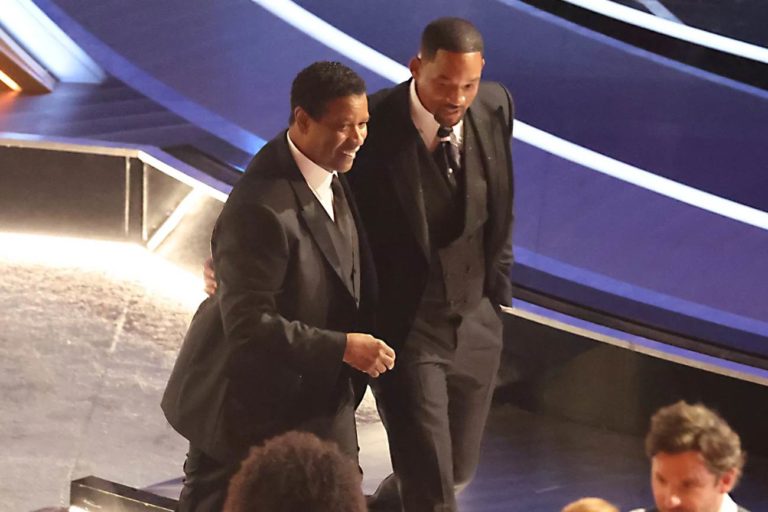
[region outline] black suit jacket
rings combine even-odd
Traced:
[[[385,341],[397,349],[401,346],[410,330],[425,287],[431,250],[425,209],[420,180],[420,166],[431,162],[431,157],[411,119],[409,101],[409,81],[388,89],[382,90],[369,98],[370,121],[368,139],[358,154],[349,178],[366,230],[380,281],[377,317],[379,332]],[[489,217],[485,225],[486,282],[484,292],[494,305],[511,303],[511,289],[508,274],[512,259],[511,237],[513,200],[513,186],[510,142],[514,112],[510,95],[500,83],[482,82],[477,96],[465,117],[466,129],[475,129],[488,183],[488,203]]]
[[[270,142],[257,154],[231,193],[217,221],[212,237],[212,250],[218,283],[217,294],[202,303],[191,323],[163,397],[162,408],[170,424],[197,448],[224,462],[241,458],[249,446],[290,428],[314,414],[332,414],[341,400],[349,400],[349,377],[358,372],[342,363],[347,331],[369,331],[376,284],[363,230],[358,228],[361,248],[361,297],[359,309],[340,272],[339,260],[329,233],[333,223],[311,191],[291,155],[284,132]],[[350,206],[357,222],[357,210],[348,192]]]

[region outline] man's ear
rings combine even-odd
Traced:
[[[413,78],[418,79],[422,63],[420,56],[415,56],[410,60],[409,65],[409,69]]]
[[[738,477],[738,468],[733,468],[721,475],[717,483],[719,492],[724,493],[728,493],[735,487]]]
[[[310,116],[302,107],[298,106],[294,110],[294,121],[300,133],[307,133],[309,124]]]

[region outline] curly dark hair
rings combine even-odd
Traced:
[[[692,405],[682,401],[659,409],[651,419],[650,430],[645,439],[645,450],[648,457],[652,457],[660,452],[674,454],[690,451],[695,451],[700,453],[710,471],[718,477],[733,469],[737,469],[737,479],[741,472],[747,456],[742,450],[739,436],[720,415],[700,403]]]
[[[310,433],[292,431],[271,439],[261,446],[254,447],[230,482],[224,512],[363,512],[367,510],[361,487],[361,475],[357,464],[349,457],[341,453],[334,443],[322,440]]]
[[[366,86],[364,80],[354,71],[340,62],[318,61],[299,71],[292,84],[290,97],[291,107],[291,113],[289,119],[289,124],[293,124],[295,107],[300,107],[316,120],[320,119],[324,114],[328,102],[338,98],[354,95],[361,95],[366,93]]]

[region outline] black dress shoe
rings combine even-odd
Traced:
[[[366,495],[366,501],[370,512],[402,512],[402,502],[399,487],[399,482],[394,473],[389,475],[380,483],[375,492],[371,495]]]

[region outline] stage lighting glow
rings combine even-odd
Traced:
[[[1,70],[0,71],[0,82],[4,83],[7,87],[16,92],[20,92],[22,89],[17,82],[16,82],[8,75]]]
[[[0,12],[0,23],[34,58],[60,80],[69,82],[98,83],[104,80],[106,76],[99,66],[30,0],[4,0]]]
[[[138,158],[143,162],[179,181],[188,185],[193,188],[199,193],[205,194],[223,203],[227,201],[228,193],[214,187],[209,183],[205,182],[207,175],[181,162],[174,165],[186,166],[186,170],[182,171],[177,168],[172,164],[167,163],[163,158],[167,158],[169,156],[161,152],[162,156],[157,155],[153,148],[144,148],[138,152]],[[225,190],[231,190],[231,186],[227,185]]]
[[[768,63],[768,49],[668,20],[641,11],[609,0],[564,0],[567,2],[592,11],[653,31],[702,46],[749,59],[759,62]]]
[[[179,224],[186,214],[205,197],[204,191],[193,189],[179,204],[177,207],[160,227],[156,231],[147,243],[147,249],[151,251],[155,250]]]
[[[194,309],[205,297],[202,277],[194,275],[176,266],[139,245],[131,243],[53,236],[12,233],[0,233],[0,262],[10,264],[39,265],[45,267],[68,268],[90,272],[99,272],[115,280],[130,281],[144,286],[148,293],[174,301],[182,306]]]

